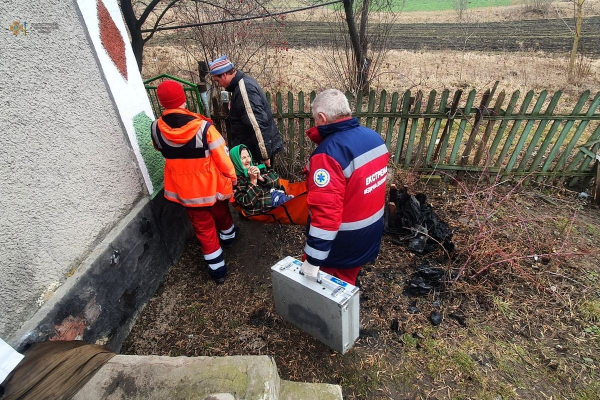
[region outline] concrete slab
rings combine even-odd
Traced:
[[[266,356],[194,357],[139,356],[117,355],[101,368],[73,398],[73,400],[128,399],[156,399],[239,400],[243,399],[254,400],[342,400],[342,391],[338,385],[301,383],[280,380],[273,358]]]

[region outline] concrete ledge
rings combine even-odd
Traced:
[[[88,256],[77,269],[38,311],[8,342],[22,352],[28,344],[49,340],[83,340],[89,343],[104,344],[117,353],[128,334],[139,312],[156,292],[169,268],[180,256],[193,230],[184,209],[179,205],[166,201],[161,193],[153,200],[143,199],[135,206]]]
[[[315,399],[324,400],[343,400],[342,391],[340,385],[326,384],[317,384],[297,382],[287,381],[281,380],[281,387],[279,395],[279,400]]]
[[[336,385],[297,383],[280,380],[275,363],[271,357],[265,356],[196,357],[136,356],[117,355],[101,368],[73,398],[74,400],[127,399],[184,399],[213,400],[218,399],[281,400],[342,400],[341,388]]]

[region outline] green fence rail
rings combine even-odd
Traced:
[[[145,88],[151,103],[154,115],[158,117],[162,114],[163,108],[160,104],[156,92],[157,88],[160,83],[165,80],[173,80],[182,84],[186,96],[187,108],[191,111],[205,115],[204,106],[197,85],[191,82],[183,80],[167,74],[162,74],[144,81]]]
[[[589,91],[583,92],[569,114],[554,113],[563,92],[559,91],[549,97],[546,90],[536,95],[532,90],[522,96],[518,90],[509,97],[505,92],[496,93],[497,84],[480,95],[474,90],[467,92],[458,89],[451,97],[448,89],[439,94],[434,89],[426,95],[421,91],[408,90],[402,93],[370,92],[368,96],[347,94],[354,116],[360,119],[361,124],[380,133],[388,146],[394,165],[420,172],[444,171],[448,173],[469,172],[521,176],[528,181],[565,180],[570,186],[593,178],[595,158],[600,146],[600,92],[592,97]],[[304,131],[314,123],[309,107],[316,94],[300,92],[296,95],[288,92],[286,96],[276,92],[274,99],[268,94],[278,126],[283,135],[287,150],[287,164],[292,171],[299,171],[314,147],[305,137]]]

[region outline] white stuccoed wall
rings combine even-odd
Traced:
[[[82,19],[74,0],[9,1],[0,1],[0,124],[3,128],[0,142],[0,337],[8,338],[37,311],[39,307],[67,277],[93,247],[133,206],[147,191],[143,178],[88,39]],[[29,24],[27,34],[13,35],[8,27],[16,20]],[[47,32],[35,28],[41,22],[57,24]]]

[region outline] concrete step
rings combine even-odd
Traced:
[[[100,369],[73,398],[74,400],[119,399],[158,399],[236,400],[242,399],[261,400],[312,400],[316,399],[331,400],[342,400],[341,388],[337,385],[301,383],[280,380],[273,358],[266,356],[196,357],[139,356],[117,355]]]
[[[310,383],[296,382],[281,380],[279,396],[279,400],[343,400],[341,388],[339,385],[317,383]]]

